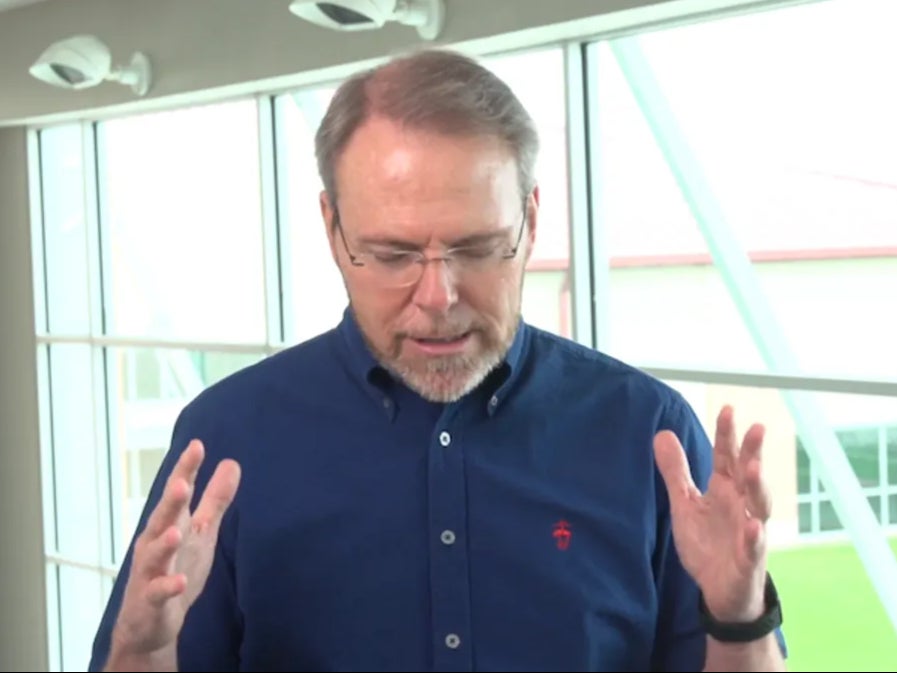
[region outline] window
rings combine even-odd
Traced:
[[[347,305],[347,297],[339,271],[333,260],[319,207],[319,196],[322,186],[318,174],[314,148],[314,135],[334,91],[333,87],[305,90],[279,96],[275,99],[275,129],[277,148],[282,241],[281,250],[284,285],[290,292],[291,301],[284,303],[284,328],[287,344],[303,341],[337,325]]]
[[[205,388],[228,375],[261,359],[262,354],[188,350],[173,348],[110,347],[106,350],[108,377],[107,389],[110,420],[111,443],[121,464],[121,473],[126,477],[117,487],[119,494],[118,524],[115,529],[115,564],[123,557],[159,466],[170,445],[172,429],[179,412]]]
[[[525,280],[522,311],[525,319],[536,326],[564,336],[572,336],[570,237],[570,220],[568,204],[567,147],[567,116],[564,71],[564,52],[554,48],[485,58],[483,63],[506,81],[533,117],[540,136],[541,149],[536,171],[540,192],[539,224],[534,250],[528,266]]]
[[[106,250],[106,332],[111,335],[206,342],[266,343],[267,331],[264,297],[264,267],[257,108],[253,100],[114,120],[99,125],[101,176],[100,188]]]
[[[890,503],[897,494],[897,482],[890,479],[890,473],[881,467],[890,465],[892,458],[889,454],[887,438],[897,431],[897,425],[853,428],[836,431],[836,436],[875,514],[882,525],[897,527],[897,518]],[[819,481],[818,470],[812,463],[800,439],[796,439],[797,451],[798,497],[801,502],[800,527],[801,533],[814,533],[843,530],[843,526],[824,487]]]
[[[264,154],[261,149],[258,105],[252,100],[117,119],[95,124],[67,124],[39,131],[42,221],[34,223],[42,257],[36,261],[39,347],[37,359],[42,407],[49,621],[54,668],[84,671],[102,608],[160,462],[169,445],[174,421],[180,410],[206,386],[264,357],[280,339],[279,310],[269,311],[268,286],[276,287],[277,266],[269,265],[264,245],[272,246],[259,179]]]
[[[813,3],[672,28],[596,43],[590,46],[594,174],[601,176],[595,195],[595,217],[602,222],[610,270],[606,349],[632,362],[685,368],[897,378],[897,359],[884,356],[897,341],[897,324],[881,308],[897,297],[897,174],[886,158],[897,152],[897,135],[893,131],[897,100],[876,83],[888,79],[888,64],[897,53],[888,29],[897,17],[897,7],[884,1]],[[849,343],[849,357],[839,355]]]

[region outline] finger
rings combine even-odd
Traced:
[[[764,552],[764,525],[757,519],[748,519],[744,528],[744,535],[745,553],[750,563],[754,565],[762,559]]]
[[[194,484],[200,466],[205,456],[205,449],[201,440],[197,439],[192,439],[184,450],[178,460],[172,472],[172,476],[176,478],[181,478],[188,482],[191,486]]]
[[[753,424],[748,430],[745,435],[738,453],[738,473],[743,476],[749,464],[760,461],[762,456],[762,448],[765,432],[764,426],[760,424]]]
[[[747,513],[765,523],[770,517],[772,508],[772,498],[768,487],[763,479],[762,472],[762,466],[759,456],[746,464],[743,470],[742,491],[745,498]]]
[[[160,535],[153,539],[149,539],[145,546],[141,546],[139,556],[135,558],[135,572],[146,578],[151,579],[161,575],[165,575],[169,573],[174,556],[180,545],[183,536],[179,528],[173,524]]]
[[[193,516],[193,529],[198,532],[208,529],[216,530],[224,514],[235,498],[241,476],[241,469],[238,463],[231,459],[224,459],[218,465],[207,485]]]
[[[162,576],[153,579],[147,586],[146,593],[147,600],[153,605],[160,608],[165,602],[181,594],[185,591],[187,583],[186,576],[182,573]]]
[[[677,508],[701,494],[694,483],[684,450],[678,438],[672,431],[665,430],[657,433],[654,440],[655,459],[659,470],[664,481],[670,498],[671,507]]]
[[[728,476],[736,477],[737,438],[735,433],[734,418],[734,411],[730,405],[725,405],[720,412],[717,419],[713,455],[713,468],[715,472]]]
[[[166,530],[177,522],[181,514],[188,506],[192,490],[190,484],[182,478],[172,474],[169,478],[162,496],[151,513],[146,525],[144,535],[149,542],[163,534]]]

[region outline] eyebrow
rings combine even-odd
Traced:
[[[449,248],[475,247],[475,246],[496,241],[506,236],[510,228],[502,228],[502,229],[494,231],[475,234],[455,240]]]
[[[376,247],[389,248],[404,251],[419,251],[422,246],[408,241],[389,237],[375,236],[371,237],[362,237],[358,239],[359,244],[368,247]],[[453,241],[445,248],[450,249],[472,247],[497,240],[507,234],[508,228],[503,228],[499,230],[474,234]]]
[[[373,236],[371,237],[360,237],[357,242],[364,247],[371,247],[390,248],[405,251],[412,251],[419,250],[420,246],[406,240],[397,239],[386,236]]]

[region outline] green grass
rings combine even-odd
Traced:
[[[784,620],[783,628],[789,651],[787,665],[788,671],[897,671],[897,634],[890,622],[854,547],[848,543],[810,545],[791,549],[775,550],[770,553],[769,568],[774,577],[782,601]],[[891,546],[897,556],[897,538],[891,538]]]

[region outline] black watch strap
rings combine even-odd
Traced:
[[[699,612],[701,623],[707,634],[717,640],[723,642],[749,642],[760,639],[773,631],[781,625],[783,621],[782,611],[777,591],[770,575],[767,572],[764,589],[765,605],[764,613],[757,619],[751,622],[725,622],[716,620],[710,613],[705,603],[703,594],[699,594]]]

